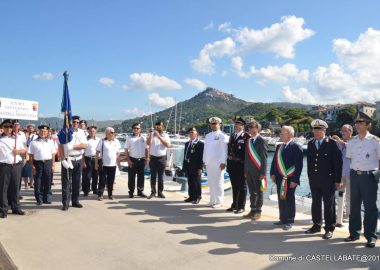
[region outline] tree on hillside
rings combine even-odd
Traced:
[[[265,114],[264,119],[268,120],[266,121],[275,122],[280,122],[282,118],[281,119],[281,114],[277,108],[272,108],[269,112]]]
[[[352,107],[351,105],[340,110],[337,115],[336,122],[336,127],[340,129],[340,127],[344,125],[344,124],[348,124],[353,125],[355,117],[357,112],[356,108]]]

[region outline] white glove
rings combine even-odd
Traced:
[[[67,161],[66,160],[62,160],[61,162],[62,166],[66,169],[70,169],[68,168],[70,167]]]
[[[70,158],[67,158],[67,162],[70,169],[73,169],[74,167],[72,163]]]

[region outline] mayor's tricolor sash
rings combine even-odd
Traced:
[[[261,159],[254,147],[253,140],[254,139],[250,138],[247,143],[247,151],[249,156],[251,160],[258,170],[259,172],[261,168]],[[260,189],[263,193],[267,188],[267,180],[265,175],[263,176],[261,176],[260,185]]]
[[[294,175],[295,171],[295,166],[291,166],[291,167],[287,169],[285,166],[282,156],[282,153],[284,148],[284,144],[282,144],[279,148],[276,154],[276,163],[277,169],[280,174],[283,178],[281,182],[280,191],[280,199],[282,200],[286,200],[287,186],[287,181],[288,177],[290,177]]]

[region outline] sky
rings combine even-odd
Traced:
[[[284,101],[308,104],[325,104],[348,103],[359,101],[374,102],[380,100],[380,38],[379,1],[325,0],[313,1],[295,0],[267,1],[243,0],[175,0],[114,0],[50,1],[46,0],[20,1],[0,1],[0,97],[38,101],[40,117],[61,116],[60,109],[63,87],[63,71],[68,70],[70,83],[69,87],[73,114],[79,115],[84,119],[107,120],[122,120],[156,112],[192,97],[207,87],[212,87],[234,95],[238,98],[253,102],[277,102]]]

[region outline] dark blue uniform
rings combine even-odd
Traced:
[[[323,198],[324,208],[325,230],[327,231],[334,232],[336,220],[335,199],[335,183],[341,183],[342,167],[342,159],[340,151],[335,141],[326,137],[318,149],[317,150],[315,139],[311,140],[308,144],[307,157],[307,168],[312,199],[312,218],[314,225],[321,227],[322,221],[322,200]]]
[[[231,209],[237,210],[241,209],[245,209],[246,200],[247,192],[247,186],[244,175],[244,163],[245,155],[246,141],[250,138],[249,134],[244,132],[235,138],[235,136],[231,135],[229,141],[228,146],[228,150],[227,171],[229,174],[232,187],[233,197],[233,201],[231,205]]]
[[[198,140],[193,141],[195,142],[190,141],[186,142],[185,145],[183,165],[183,172],[184,170],[188,179],[188,184],[189,188],[188,191],[189,195],[189,199],[194,201],[201,198],[201,173],[198,173],[202,170],[203,162],[203,157],[204,143]]]

